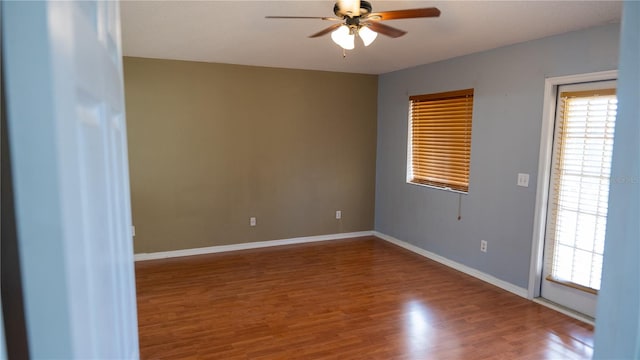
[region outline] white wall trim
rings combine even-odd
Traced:
[[[536,197],[531,257],[530,262],[529,283],[527,291],[527,298],[532,299],[540,296],[540,288],[543,266],[544,239],[546,224],[546,211],[548,203],[548,197],[554,130],[557,88],[559,85],[617,79],[618,74],[617,70],[555,77],[549,77],[545,79],[544,93],[543,114],[540,140]]]
[[[265,241],[207,247],[188,249],[149,253],[139,253],[134,256],[135,261],[140,261],[179,257],[215,253],[268,247],[324,241],[336,240],[341,239],[369,236],[373,235],[373,231],[362,231],[360,232],[340,233],[314,236],[302,237]]]
[[[532,301],[539,304],[559,312],[570,317],[589,324],[595,326],[595,319],[562,306],[540,297],[532,299]]]
[[[500,288],[522,297],[527,298],[528,293],[527,289],[519,287],[508,282],[499,279],[493,276],[441,256],[385,234],[373,230],[373,235],[379,238],[401,247],[425,257],[445,265],[459,271],[484,281]]]

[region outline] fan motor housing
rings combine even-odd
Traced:
[[[354,18],[362,16],[371,13],[372,9],[371,5],[368,1],[362,0],[360,2],[360,15],[359,15],[355,17],[349,14],[344,12],[339,8],[338,4],[337,2],[334,6],[334,14],[337,16],[344,18]]]

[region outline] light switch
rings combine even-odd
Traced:
[[[524,187],[528,187],[529,181],[529,174],[525,173],[518,173],[517,184],[519,186]]]

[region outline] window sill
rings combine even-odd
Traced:
[[[468,191],[466,192],[449,188],[450,187],[441,187],[433,185],[424,184],[410,181],[411,180],[407,180],[406,183],[412,185],[434,189],[463,195],[468,195]]]
[[[558,279],[550,275],[546,276],[546,280],[554,283],[568,287],[585,292],[596,295],[598,295],[598,291],[597,289],[589,288],[589,287],[574,283],[570,281]]]

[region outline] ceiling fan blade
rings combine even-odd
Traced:
[[[385,20],[406,19],[413,18],[436,17],[440,17],[440,9],[433,7],[429,8],[409,9],[404,10],[400,10],[381,12],[371,13],[367,18],[374,20]]]
[[[378,33],[394,38],[400,37],[406,34],[406,31],[401,30],[381,23],[374,21],[372,21],[365,24],[367,26],[372,30]]]
[[[334,24],[314,34],[309,36],[311,38],[319,37],[329,33],[341,26],[343,25],[341,24]]]
[[[341,21],[344,19],[332,17],[318,17],[298,16],[265,16],[265,18],[270,19],[315,19],[326,20],[337,21]]]

